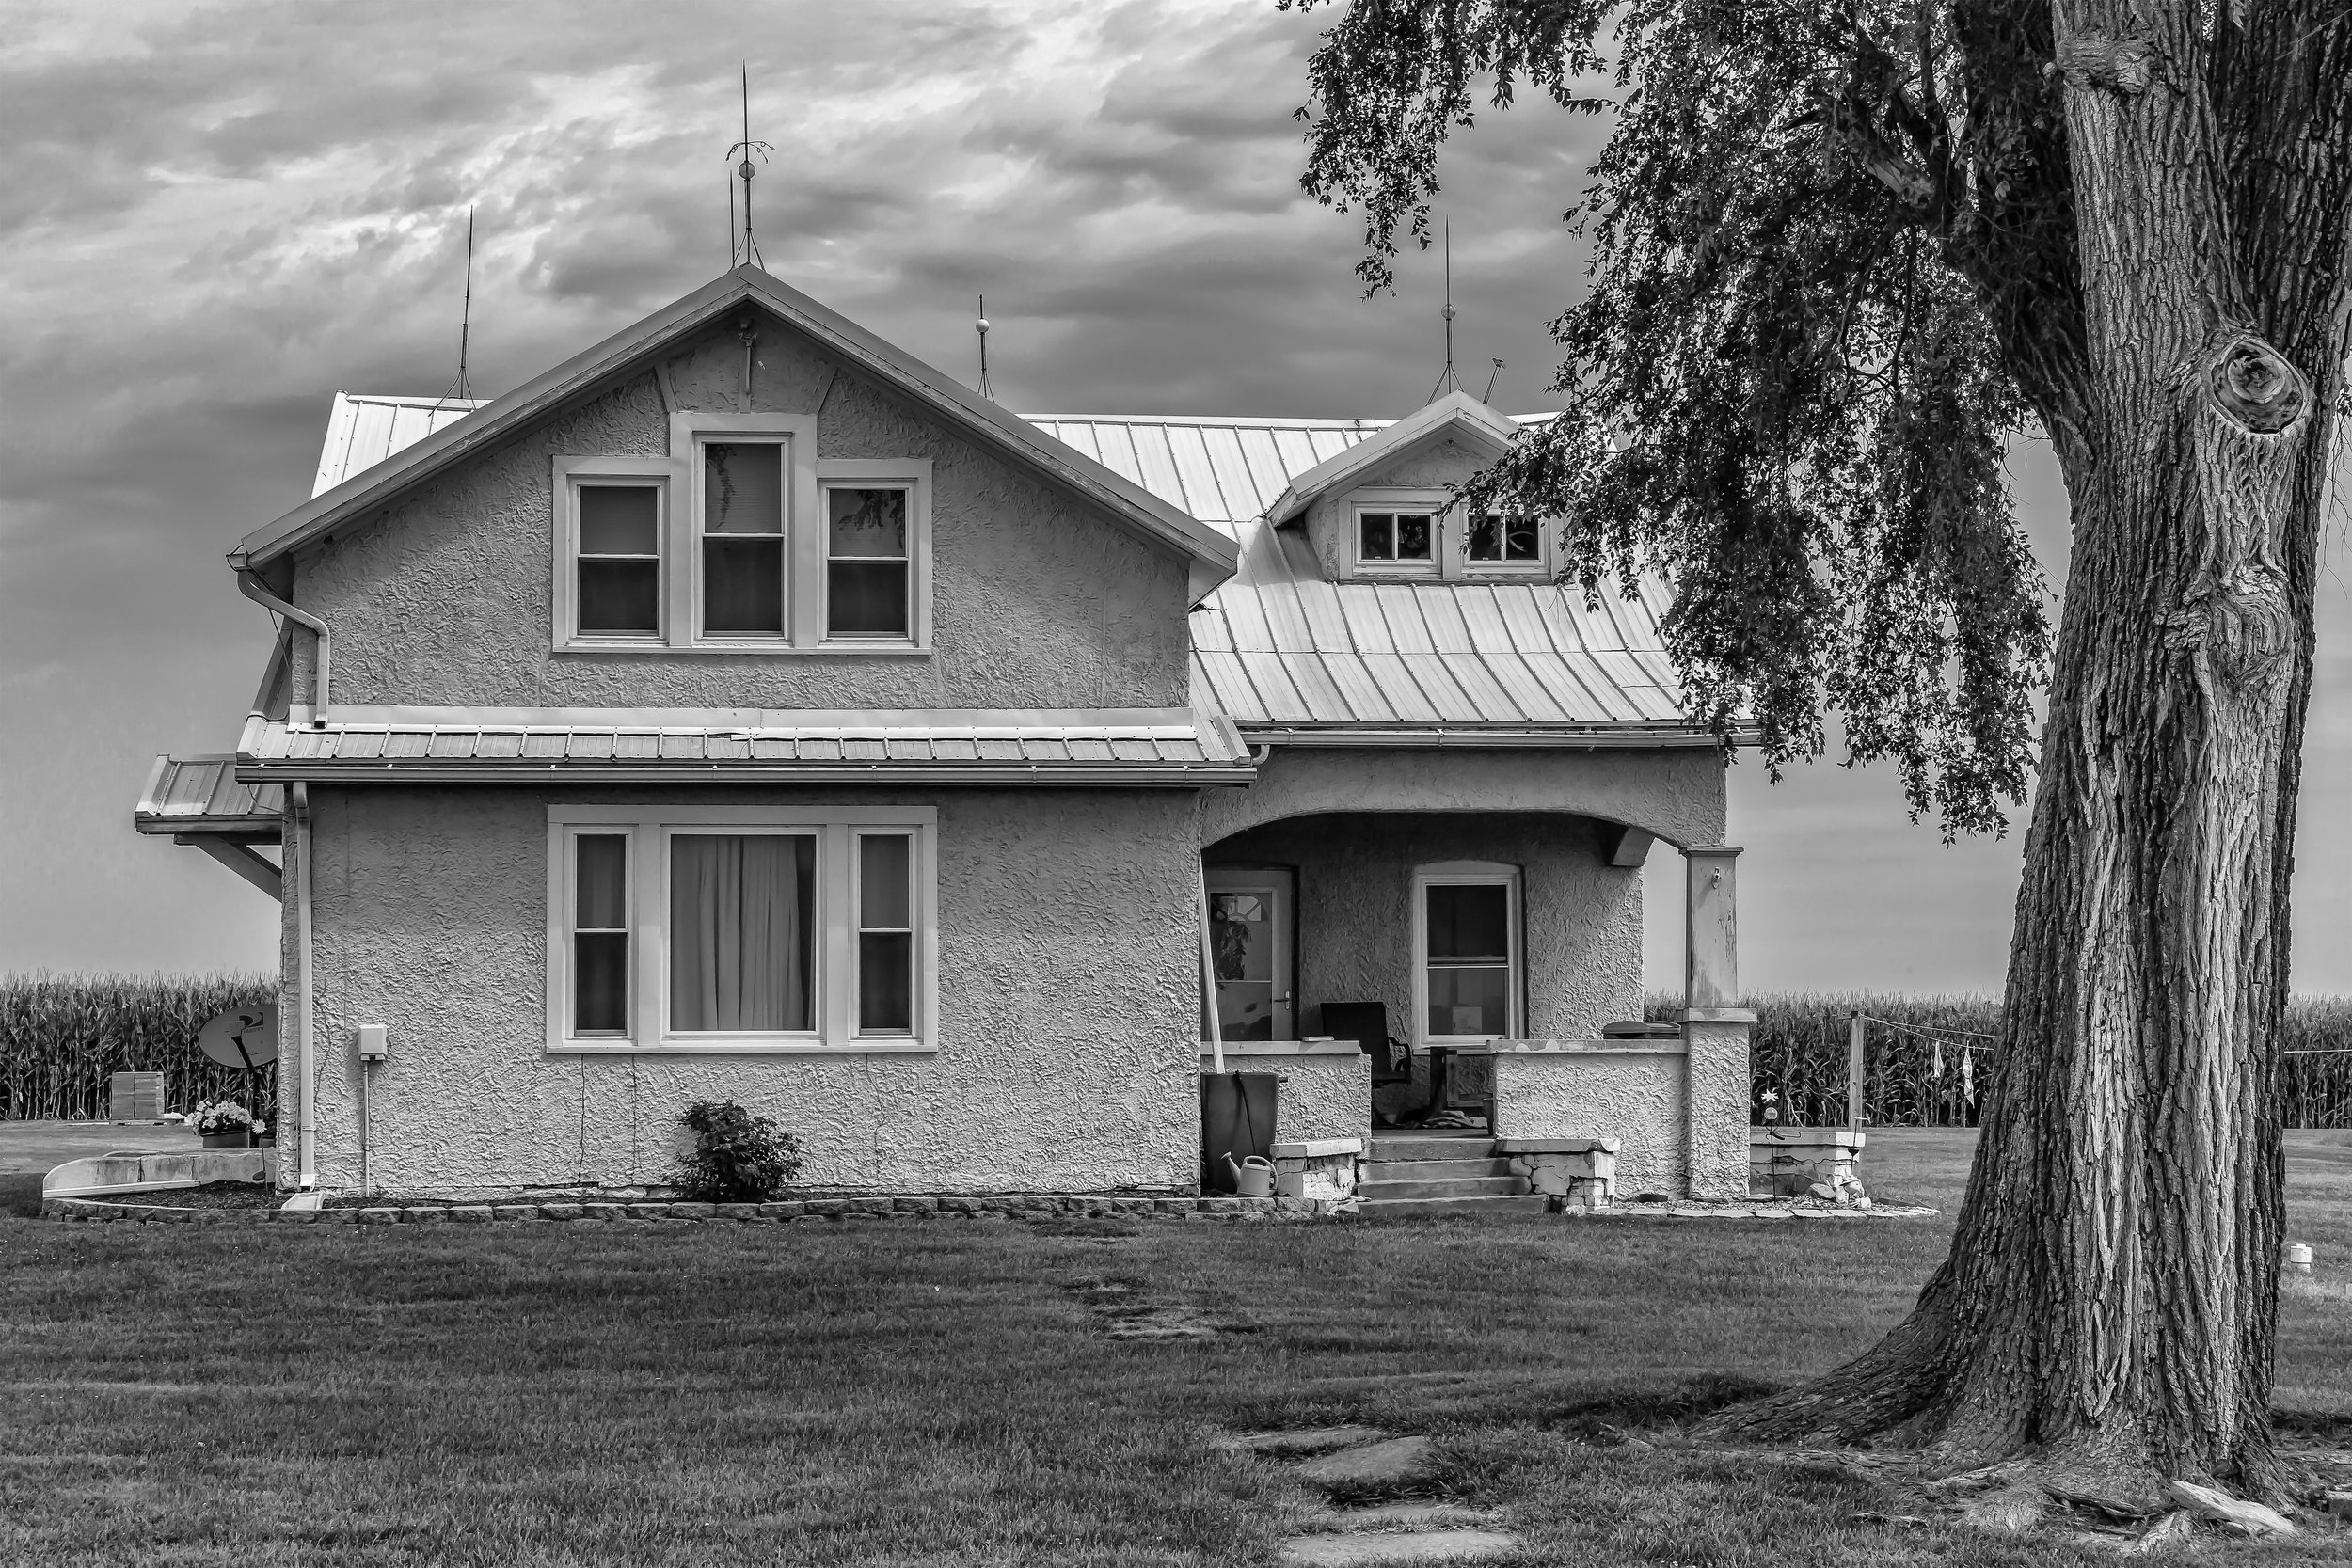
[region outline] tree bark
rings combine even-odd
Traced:
[[[2299,742],[2312,662],[2312,572],[2344,338],[2341,279],[2329,280],[2329,331],[2280,333],[2298,351],[2327,344],[2328,362],[2297,365],[2263,335],[2271,314],[2251,303],[2196,7],[2065,0],[2054,7],[2077,210],[2088,354],[2066,408],[2048,411],[2074,509],[2074,546],[2012,942],[2000,1050],[1952,1251],[1907,1321],[1869,1354],[1806,1388],[1718,1417],[1717,1433],[1758,1438],[1876,1438],[1924,1445],[1947,1472],[2022,1459],[2050,1493],[2133,1513],[2160,1512],[2169,1478],[2278,1498],[2268,1415],[2282,1201],[2277,1045],[2286,983],[2287,890]]]

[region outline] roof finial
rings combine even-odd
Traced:
[[[745,264],[764,265],[764,260],[757,248],[754,233],[752,211],[752,182],[756,171],[755,154],[764,163],[772,151],[771,144],[750,138],[748,118],[748,63],[742,66],[742,139],[729,148],[726,155],[731,161],[740,156],[734,172],[742,188],[741,228],[739,235],[735,228],[734,186],[730,183],[730,268]]]
[[[990,325],[985,313],[985,297],[982,293],[978,298],[978,315],[975,325],[978,339],[979,369],[977,390],[982,399],[994,400],[989,372],[987,356],[987,340]]]
[[[1456,313],[1451,298],[1451,244],[1450,214],[1445,223],[1444,237],[1444,303],[1442,313],[1444,327],[1445,357],[1443,370],[1427,401],[1433,403],[1446,391],[1460,390],[1454,369],[1453,337],[1453,324]]]
[[[434,405],[435,412],[453,400],[471,404],[472,398],[468,372],[469,343],[470,290],[474,235],[475,209],[469,205],[467,242],[464,290],[461,316],[460,354],[455,380]]]

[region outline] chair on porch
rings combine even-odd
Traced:
[[[1389,1034],[1385,1004],[1377,1002],[1324,1003],[1322,1010],[1325,1030],[1334,1040],[1355,1040],[1371,1058],[1372,1080],[1375,1085],[1411,1081],[1410,1045]]]

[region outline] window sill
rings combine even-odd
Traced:
[[[829,642],[800,645],[772,641],[703,641],[682,645],[652,641],[564,642],[554,645],[555,654],[646,654],[683,657],[722,655],[768,657],[859,655],[876,657],[928,657],[935,651],[931,646],[908,643]]]
[[[740,1042],[698,1041],[643,1046],[628,1042],[567,1041],[544,1047],[545,1055],[626,1055],[642,1057],[725,1054],[732,1055],[851,1055],[880,1053],[937,1053],[937,1043],[916,1038],[879,1038],[836,1042],[818,1040],[752,1040]]]

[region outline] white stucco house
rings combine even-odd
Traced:
[[[1351,1167],[1437,1114],[1482,1199],[1523,1194],[1546,1156],[1613,1190],[1738,1197],[1747,1190],[1748,1017],[1739,1004],[1722,752],[1681,717],[1651,597],[1590,606],[1555,581],[1550,529],[1462,513],[1449,491],[1514,438],[1514,420],[1458,392],[1397,420],[1013,415],[755,268],[743,267],[485,404],[338,394],[313,495],[230,552],[236,582],[280,631],[233,752],[156,761],[136,825],[209,851],[283,901],[280,1184],[404,1193],[659,1184],[688,1101],[730,1097],[775,1117],[803,1142],[810,1184],[868,1192],[1197,1192],[1203,1181],[1201,1080],[1216,1068],[1266,1072],[1285,1171]],[[1690,890],[1687,1007],[1666,1034],[1603,1030],[1641,1015],[1643,874],[1679,851]],[[1393,1196],[1447,1196],[1429,1172]]]

